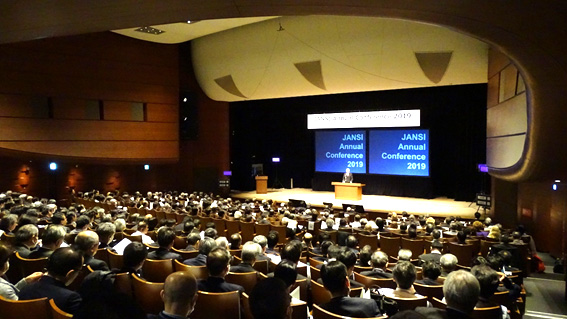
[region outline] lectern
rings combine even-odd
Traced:
[[[267,188],[268,176],[257,176],[255,177],[256,181],[256,190],[257,194],[267,194]]]
[[[332,182],[332,185],[335,186],[335,199],[354,200],[362,200],[362,188],[366,184],[356,183],[352,183]]]

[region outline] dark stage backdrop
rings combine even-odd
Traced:
[[[421,128],[430,129],[430,177],[417,177],[365,174],[355,174],[355,182],[365,183],[364,194],[430,198],[444,196],[458,200],[473,201],[476,193],[482,190],[488,192],[489,185],[482,184],[489,179],[477,171],[477,164],[486,162],[486,84],[426,88],[341,94],[251,101],[230,103],[231,149],[232,189],[251,190],[256,187],[252,171],[252,164],[264,164],[264,174],[269,176],[268,187],[274,187],[277,178],[282,187],[289,188],[291,178],[295,187],[332,191],[331,181],[341,181],[342,174],[315,172],[314,146],[314,130],[307,130],[307,114],[357,111],[421,109]],[[280,157],[282,162],[275,164],[271,162],[272,157]]]

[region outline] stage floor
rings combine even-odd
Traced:
[[[323,202],[328,202],[333,203],[334,208],[341,209],[343,203],[360,205],[364,206],[365,211],[386,212],[399,212],[406,211],[411,214],[421,215],[422,214],[428,214],[435,217],[455,216],[467,219],[474,219],[474,214],[477,210],[477,204],[469,202],[461,202],[446,198],[427,199],[398,197],[378,195],[362,195],[362,200],[358,201],[338,200],[334,198],[334,192],[314,191],[310,189],[295,188],[293,189],[268,189],[268,194],[256,194],[256,191],[244,192],[233,190],[230,195],[234,198],[243,199],[271,199],[278,202],[286,202],[290,199],[302,200],[314,207],[323,207]]]

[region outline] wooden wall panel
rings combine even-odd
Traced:
[[[0,126],[3,130],[0,134],[0,141],[79,141],[83,140],[88,141],[135,141],[152,140],[175,141],[178,135],[177,130],[177,123],[170,123],[124,122],[117,123],[112,121],[64,120],[27,119],[17,118],[0,118]]]
[[[131,102],[115,101],[103,101],[103,116],[104,120],[113,121],[133,121],[132,114],[132,107]]]
[[[507,66],[511,63],[508,57],[503,53],[493,48],[489,48],[488,69],[488,79],[494,76],[503,70]]]
[[[0,94],[0,116],[5,117],[14,117],[37,118],[48,118],[48,103],[46,97],[36,96],[14,95]]]
[[[88,107],[89,103],[92,103],[92,100],[79,99],[71,98],[52,98],[53,116],[54,119],[69,119],[82,120],[89,119],[88,113]]]
[[[178,113],[179,108],[177,104],[173,105],[169,104],[162,104],[148,103],[146,107],[147,109],[147,122],[173,122],[177,123],[178,119]]]
[[[525,134],[523,135],[509,136],[494,138],[487,138],[487,165],[490,167],[504,168],[512,166],[518,162],[522,155],[525,144]]]
[[[179,155],[179,145],[178,141],[53,141],[49,143],[42,141],[20,141],[16,142],[0,141],[0,148],[33,153],[39,153],[47,155],[67,157],[113,159],[145,160],[160,159],[176,159]]]
[[[175,45],[162,45],[132,39],[109,33],[39,40],[0,46],[0,68],[2,72],[0,79],[0,140],[7,149],[50,155],[68,156],[74,158],[109,158],[139,160],[154,158],[179,160],[179,138],[176,107],[179,94],[179,47]],[[147,122],[143,106],[148,103],[159,105],[172,105],[171,110],[161,117],[164,121]],[[102,101],[102,110],[98,109],[97,101]],[[27,119],[34,117],[43,118],[39,120]],[[160,119],[160,114],[152,117]],[[51,112],[48,103],[51,99]]]

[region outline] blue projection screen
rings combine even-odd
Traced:
[[[316,157],[315,170],[319,172],[344,172],[346,168],[350,168],[352,173],[366,173],[366,130],[350,130],[348,131],[316,131]]]
[[[429,130],[371,130],[369,133],[369,173],[374,174],[417,176],[429,176]]]

